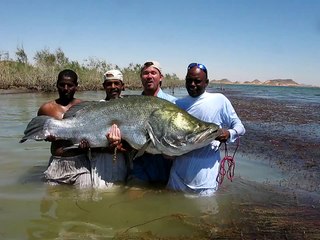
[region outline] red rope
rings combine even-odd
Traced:
[[[225,156],[220,162],[219,172],[216,180],[218,181],[219,186],[222,184],[225,176],[226,175],[228,179],[232,182],[233,178],[234,178],[235,164],[235,155],[240,144],[240,139],[238,136],[237,141],[237,145],[235,150],[232,156],[229,156],[228,153],[227,145],[225,142]],[[225,163],[227,163],[227,170],[225,167]]]

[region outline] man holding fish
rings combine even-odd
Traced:
[[[171,159],[167,158],[160,154],[155,155],[148,153],[144,153],[143,155],[137,158],[133,162],[133,167],[130,172],[128,180],[129,185],[146,185],[150,184],[157,185],[161,186],[166,184],[168,180],[169,175],[172,162]],[[142,95],[149,96],[154,96],[163,99],[167,100],[174,103],[177,98],[164,92],[161,88],[162,82],[164,79],[162,72],[162,68],[159,62],[154,60],[144,62],[140,72],[140,77],[143,88]]]
[[[83,139],[87,139],[93,147],[103,147],[113,142],[112,137],[107,139],[105,133],[111,130],[109,137],[117,131],[118,137],[128,142],[130,146],[142,153],[147,152],[152,154],[148,160],[152,160],[155,154],[159,154],[176,157],[171,168],[170,177],[167,187],[171,189],[202,196],[211,196],[217,189],[217,178],[220,159],[219,146],[220,142],[232,142],[245,133],[245,129],[228,99],[222,94],[210,94],[205,91],[209,81],[207,71],[204,65],[195,63],[189,65],[186,80],[186,87],[190,96],[176,101],[179,108],[168,101],[146,96],[132,96],[117,100],[111,100],[106,103],[92,102],[86,105],[77,104],[78,110],[69,111],[72,117],[58,121],[48,117],[41,118],[37,117],[31,120],[26,129],[25,134],[20,143],[29,139],[42,140],[51,135],[64,139],[69,139],[75,144]],[[147,77],[141,79],[146,81],[144,87],[153,87],[160,78],[152,75],[161,75],[161,71],[149,70],[152,72],[143,72],[150,67],[155,68],[155,64],[152,61],[150,66],[143,66],[141,76],[145,73]],[[155,169],[151,163],[151,173],[155,173],[155,179],[165,176],[162,171]],[[152,179],[144,166],[146,161],[142,161],[142,169],[147,177],[147,182],[152,183]],[[139,178],[141,172],[133,172],[134,176]],[[154,95],[158,96],[160,91],[155,90]],[[118,127],[112,127],[115,122]]]
[[[48,135],[45,140],[51,142],[51,155],[48,166],[44,174],[46,180],[50,185],[63,184],[69,184],[78,186],[80,188],[90,187],[91,185],[90,165],[85,150],[78,148],[64,150],[64,148],[73,145],[71,141],[61,139],[57,140],[53,135]],[[78,76],[73,70],[65,69],[59,73],[56,85],[59,94],[59,98],[55,100],[46,103],[41,106],[38,111],[38,116],[49,116],[59,120],[63,119],[64,114],[69,110],[69,108],[81,102],[81,100],[73,97],[77,90],[78,82]]]
[[[119,128],[113,123],[110,130],[107,134],[108,142],[112,143],[112,144],[102,148],[95,148],[91,149],[91,154],[90,158],[91,166],[92,184],[94,189],[108,189],[112,188],[116,184],[124,184],[127,176],[127,162],[125,154],[126,150],[123,145],[127,144],[123,141],[121,141],[121,136]],[[115,99],[122,98],[121,94],[124,89],[124,82],[122,73],[118,69],[113,69],[105,72],[103,79],[104,79],[103,86],[106,93],[105,99],[99,101],[104,102],[112,100],[110,99]],[[129,148],[128,146],[125,147]]]
[[[190,63],[187,69],[187,74],[185,80],[185,85],[188,92],[189,96],[176,101],[177,105],[192,115],[203,121],[217,124],[221,129],[219,136],[207,146],[189,152],[183,155],[176,157],[171,168],[170,177],[167,186],[168,189],[185,192],[187,194],[203,196],[212,196],[218,188],[217,178],[219,173],[220,161],[220,153],[219,148],[220,142],[233,142],[245,133],[245,129],[242,123],[229,100],[223,95],[219,93],[209,93],[205,90],[209,82],[207,69],[203,64],[195,63]]]

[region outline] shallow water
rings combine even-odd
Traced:
[[[80,191],[68,186],[49,187],[42,182],[42,173],[46,168],[49,157],[49,142],[27,142],[23,144],[18,143],[29,120],[36,115],[36,111],[43,102],[56,98],[56,94],[25,93],[27,94],[0,94],[0,239],[142,239],[166,238],[171,239],[286,239],[320,239],[320,213],[319,183],[318,178],[306,179],[303,184],[307,186],[315,185],[314,191],[300,185],[292,174],[297,172],[278,165],[279,156],[269,152],[267,146],[274,143],[259,141],[260,125],[259,119],[250,119],[240,115],[248,130],[246,137],[256,139],[256,144],[252,146],[250,141],[244,138],[237,153],[235,178],[232,183],[226,179],[215,196],[210,198],[191,198],[180,194],[157,189],[135,189],[119,188],[112,191]],[[297,124],[293,122],[284,132],[275,121],[268,123],[268,127],[274,129],[280,128],[283,137],[286,133],[292,138],[302,134]],[[83,92],[76,95],[80,98],[91,100],[103,99],[104,92]],[[311,135],[313,143],[319,140],[319,134],[312,129],[319,127],[319,122],[313,121],[304,133]],[[291,149],[285,149],[287,160],[294,162],[295,158],[288,154]],[[178,97],[185,95],[185,90],[175,91]],[[126,91],[127,94],[138,94],[138,92]],[[243,104],[235,97],[235,104]],[[312,155],[310,150],[310,156],[318,157],[317,152]],[[319,157],[314,164],[319,165]],[[229,148],[231,154],[234,148]],[[295,169],[297,164],[290,167]]]

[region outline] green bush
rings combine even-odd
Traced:
[[[127,90],[128,89],[137,89],[141,88],[140,73],[141,65],[130,63],[129,66],[122,69],[116,65],[105,62],[107,61],[93,58],[86,59],[82,65],[77,61],[70,61],[65,55],[63,51],[59,48],[52,54],[48,49],[44,49],[37,52],[34,57],[34,63],[32,64],[28,62],[28,57],[23,48],[18,47],[16,53],[16,59],[10,59],[8,53],[4,55],[0,55],[0,89],[23,88],[40,91],[50,92],[56,90],[55,84],[57,79],[58,73],[62,70],[68,68],[73,70],[79,75],[79,91],[103,89],[102,84],[103,73],[108,70],[115,68],[120,70],[123,73]],[[169,88],[180,87],[184,85],[184,82],[179,79],[175,74],[166,74],[163,88]]]

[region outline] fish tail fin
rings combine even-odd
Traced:
[[[37,116],[31,120],[27,126],[26,130],[24,131],[24,135],[22,138],[19,142],[22,143],[29,139],[37,140],[38,141],[45,140],[46,138],[44,128],[45,124],[47,120],[52,119],[52,117],[46,116]]]

